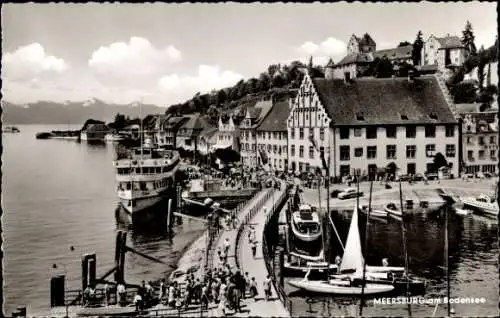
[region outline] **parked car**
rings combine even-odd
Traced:
[[[417,174],[413,175],[413,181],[422,181],[424,179],[424,175],[421,173],[415,173]]]
[[[397,180],[404,181],[408,181],[410,177],[408,177],[410,176],[406,174],[404,175],[399,175],[397,178]]]
[[[425,172],[425,176],[426,176],[428,180],[434,180],[438,179],[438,173],[434,172]]]
[[[356,188],[348,188],[338,193],[337,197],[340,199],[345,199],[354,198],[359,196],[360,197],[364,195],[362,191],[358,192]]]
[[[332,191],[331,194],[331,198],[337,198],[339,193],[340,193],[343,191],[336,189]]]

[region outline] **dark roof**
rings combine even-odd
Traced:
[[[262,110],[261,108],[255,107],[250,107],[252,108],[248,108],[249,115],[251,119],[257,119],[260,114]]]
[[[449,48],[447,49],[456,48],[464,48],[464,46],[461,40],[458,36],[446,36],[448,37],[436,38],[436,39],[440,44],[440,48],[438,49],[444,49]]]
[[[343,58],[340,62],[339,62],[334,66],[338,66],[345,65],[355,63],[368,63],[373,61],[373,57],[371,54],[367,53],[352,53]]]
[[[287,131],[287,119],[290,113],[289,104],[286,100],[285,101],[275,103],[272,108],[257,128],[257,131]]]
[[[182,124],[181,128],[184,129],[188,129],[201,131],[204,129],[211,127],[211,125],[198,114],[194,114],[196,115],[192,115],[188,116],[188,120]]]
[[[358,39],[359,44],[362,45],[376,45],[375,41],[374,41],[368,33],[365,33],[361,39]]]
[[[435,77],[430,76],[416,78],[412,84],[405,78],[374,79],[374,78],[358,79],[351,83],[347,84],[340,80],[312,79],[322,103],[326,108],[335,125],[354,125],[399,124],[448,123],[453,123],[457,122],[448,105]],[[430,118],[430,114],[436,115],[437,119]],[[358,120],[361,116],[365,120]],[[406,120],[401,117],[406,116]]]
[[[335,64],[332,59],[333,58],[330,58],[326,66],[324,67],[333,67]]]
[[[374,58],[382,58],[384,55],[388,57],[388,59],[396,59],[411,58],[412,54],[413,46],[411,45],[406,45],[408,46],[404,46],[391,49],[382,50],[378,50],[374,52]]]
[[[87,126],[85,131],[88,132],[106,132],[111,130],[107,125],[98,123],[96,124],[90,124]]]

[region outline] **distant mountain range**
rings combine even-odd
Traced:
[[[34,103],[22,104],[16,104],[5,101],[1,101],[2,109],[2,121],[6,124],[82,124],[90,118],[107,122],[112,121],[117,113],[134,118],[139,117],[140,113],[140,108],[137,102],[129,104],[123,105],[108,103],[98,99],[94,98],[86,101],[76,102],[67,102],[61,103],[49,101],[39,101]],[[144,117],[149,114],[156,114],[165,113],[166,108],[148,104],[143,104],[142,109],[142,116]]]

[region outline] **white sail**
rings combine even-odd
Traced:
[[[361,245],[358,224],[358,208],[357,205],[354,209],[346,243],[342,260],[340,267],[341,272],[345,270],[351,270],[362,271],[364,262]]]

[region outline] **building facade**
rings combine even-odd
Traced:
[[[234,117],[230,115],[226,118],[223,118],[223,116],[220,116],[218,122],[218,130],[216,138],[216,143],[213,147],[223,149],[231,147],[232,150],[239,151],[239,127],[235,123]]]
[[[486,112],[468,112],[460,113],[463,119],[462,124],[462,144],[463,172],[475,174],[479,172],[487,172],[495,174],[498,172],[498,147],[499,143],[498,138],[498,115],[496,111],[488,111]]]
[[[462,43],[458,36],[452,36],[448,35],[440,38],[431,35],[424,45],[422,52],[421,65],[437,65],[438,71],[444,71],[445,68],[451,66],[461,66],[469,56],[469,52]]]
[[[252,107],[247,107],[245,115],[239,126],[240,130],[240,150],[241,160],[243,165],[252,168],[256,168],[258,164],[258,159],[259,155],[257,151],[257,144],[256,129],[271,109],[273,104],[271,100],[266,101],[259,101]]]
[[[458,175],[458,159],[459,123],[453,114],[435,77],[375,79],[371,78],[359,79],[350,83],[340,80],[312,79],[306,75],[301,85],[298,96],[291,101],[291,111],[287,122],[290,168],[296,172],[312,172],[322,167],[319,154],[323,152],[330,171],[330,177],[340,177],[360,173],[374,178],[378,170],[387,167],[392,163],[396,164],[398,174],[408,174],[423,173],[433,168],[434,156],[439,152],[445,157],[453,174]]]
[[[289,101],[284,102],[279,102],[272,105],[272,109],[259,125],[256,129],[257,146],[258,154],[258,165],[266,166],[273,171],[287,171],[288,167],[288,153],[287,130],[286,120],[287,120],[289,113]]]
[[[211,126],[205,119],[201,118],[200,114],[195,114],[191,115],[186,115],[187,120],[183,122],[180,126],[176,135],[176,148],[182,148],[188,151],[198,151],[199,138],[200,138],[202,131],[209,129]]]

